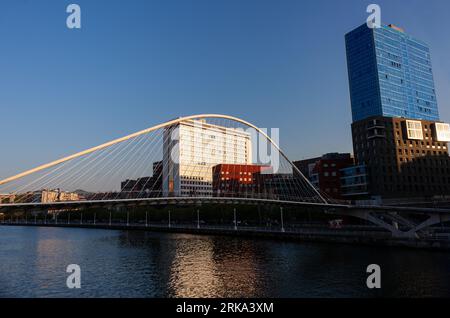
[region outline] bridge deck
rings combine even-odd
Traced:
[[[179,205],[202,204],[232,204],[265,205],[300,206],[309,207],[318,207],[326,209],[370,210],[371,211],[390,212],[395,211],[417,213],[441,213],[446,214],[450,213],[450,209],[429,208],[396,206],[370,205],[356,205],[333,203],[302,202],[296,201],[269,199],[251,198],[221,197],[159,197],[157,198],[141,198],[129,199],[97,200],[69,201],[43,203],[39,202],[31,203],[24,203],[0,204],[0,208],[27,209],[33,208],[46,209],[62,209],[67,208],[82,207],[122,205]]]

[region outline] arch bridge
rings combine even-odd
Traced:
[[[331,199],[315,187],[289,159],[278,145],[275,129],[270,136],[268,131],[237,117],[217,114],[202,114],[177,118],[36,167],[7,178],[0,180],[0,213],[10,213],[14,211],[37,211],[74,210],[82,208],[123,206],[212,204],[241,205],[269,205],[303,207],[314,207],[327,214],[344,215],[366,220],[391,232],[393,237],[419,238],[430,235],[431,226],[450,221],[450,211],[442,209],[410,208],[383,206],[357,206]]]

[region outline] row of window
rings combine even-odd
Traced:
[[[249,174],[247,175],[252,175],[252,173],[250,172],[245,171],[243,172],[244,171],[239,171],[240,176],[241,175],[245,175]],[[221,173],[222,175],[227,174],[227,175],[231,173],[228,171],[221,171]],[[236,172],[235,170],[234,172]]]
[[[251,182],[254,180],[251,178],[239,178],[239,181],[242,182]],[[224,181],[228,181],[231,179],[229,178],[222,177],[221,180]]]
[[[432,154],[436,156],[437,155],[441,156],[442,155],[447,155],[448,153],[444,151],[428,151],[416,149],[417,150],[411,149],[412,150],[407,149],[403,149],[399,148],[398,151],[398,152],[401,156],[403,154],[407,155],[409,154],[412,156],[416,155],[414,154],[430,155]]]
[[[256,184],[251,183],[253,184],[245,184],[241,183],[241,184],[236,185],[237,187],[246,188],[255,188],[260,186]],[[221,183],[220,186],[220,188],[226,188],[230,189],[230,184]]]

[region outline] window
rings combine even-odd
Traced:
[[[445,123],[434,123],[435,133],[437,141],[442,141],[446,142],[450,141],[450,125]]]
[[[406,127],[408,139],[423,140],[423,134],[422,125],[420,121],[416,121],[408,120],[406,122]]]

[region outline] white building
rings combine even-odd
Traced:
[[[242,130],[209,124],[202,120],[188,120],[164,129],[163,138],[163,195],[168,196],[212,196],[212,167],[218,164],[251,164],[252,158],[252,151],[251,134]]]

